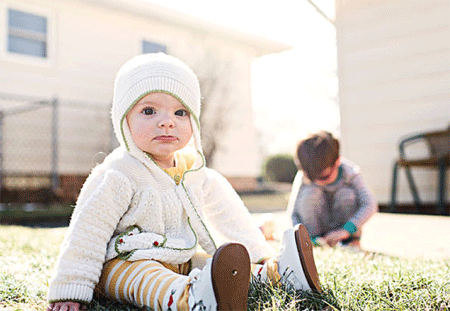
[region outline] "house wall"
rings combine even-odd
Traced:
[[[398,156],[398,145],[400,140],[406,136],[424,131],[442,129],[450,125],[450,0],[414,1],[385,0],[381,1],[336,0],[336,24],[338,51],[339,96],[341,119],[342,154],[359,164],[364,177],[375,193],[379,203],[384,204],[390,201],[393,162]],[[418,186],[421,199],[426,202],[436,202],[437,192],[437,171],[416,168],[413,173]],[[398,199],[400,203],[411,203],[412,199],[403,169],[400,173]],[[420,150],[414,150],[412,156],[419,156]],[[450,193],[450,181],[447,185]]]
[[[109,106],[112,100],[114,78],[117,71],[124,62],[133,56],[141,53],[142,39],[166,45],[168,53],[184,60],[197,72],[203,62],[202,57],[210,53],[220,62],[232,64],[227,74],[226,89],[230,92],[224,101],[219,99],[213,104],[231,107],[227,110],[229,125],[222,138],[223,146],[219,151],[213,166],[227,176],[258,176],[261,160],[258,156],[251,109],[250,76],[252,58],[261,53],[254,48],[221,36],[206,29],[184,27],[163,19],[156,19],[88,1],[9,0],[0,2],[0,47],[0,92],[52,99],[58,97],[58,170],[60,174],[87,174],[101,156],[100,152],[109,152],[111,144]],[[49,17],[50,40],[48,60],[42,61],[6,52],[7,25],[5,12],[10,7]],[[42,156],[38,159],[48,162],[39,166],[29,150],[31,141],[23,141],[17,131],[10,131],[5,141],[16,141],[13,154],[29,154],[28,158],[19,162],[14,155],[4,159],[4,170],[25,172],[31,169],[23,165],[24,161],[33,161],[40,170],[47,171],[51,169],[48,160],[51,153],[51,139],[39,144]],[[36,115],[9,118],[9,128],[14,128],[18,124],[30,122]],[[51,112],[47,111],[44,120]],[[46,127],[50,126],[47,120]]]

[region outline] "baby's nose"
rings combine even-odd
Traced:
[[[158,124],[158,126],[163,127],[173,127],[174,125],[174,121],[172,117],[168,115],[163,115],[161,118],[161,119]]]

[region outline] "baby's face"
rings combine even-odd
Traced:
[[[126,117],[131,133],[134,142],[138,148],[152,155],[153,159],[163,168],[174,167],[174,153],[187,145],[192,136],[192,130],[189,111],[173,96],[163,93],[151,93],[142,98],[128,113]]]

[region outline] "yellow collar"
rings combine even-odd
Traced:
[[[182,179],[184,173],[192,167],[194,163],[195,159],[195,154],[187,153],[179,153],[181,154],[176,154],[176,166],[170,168],[164,169],[175,181],[178,185]]]

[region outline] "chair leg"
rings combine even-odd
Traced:
[[[438,201],[437,208],[438,214],[443,215],[445,215],[449,212],[445,210],[446,208],[446,200],[445,196],[446,190],[446,169],[444,161],[443,160],[438,162],[439,171],[438,182]]]
[[[393,170],[392,184],[391,191],[391,200],[389,208],[389,212],[395,212],[396,210],[396,203],[397,185],[398,166],[398,165],[397,161],[394,165]]]
[[[416,210],[418,213],[421,206],[421,203],[417,189],[415,185],[411,171],[409,167],[407,166],[406,165],[405,169],[407,177],[411,192],[412,192],[414,203],[416,207]]]

